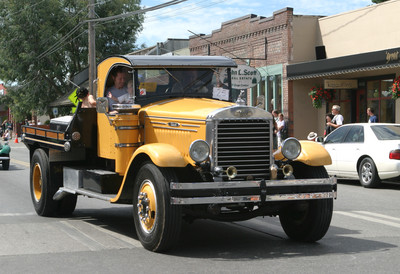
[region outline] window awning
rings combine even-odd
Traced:
[[[360,54],[346,56],[334,58],[313,61],[288,65],[287,68],[287,80],[298,80],[334,76],[351,73],[396,68],[400,68],[400,48],[394,48],[385,50]]]

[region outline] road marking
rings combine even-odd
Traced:
[[[15,159],[11,159],[11,163],[14,163],[28,167],[30,167],[30,164],[26,162],[17,160]]]
[[[124,242],[134,246],[137,247],[142,247],[141,242],[130,237],[124,235],[101,227],[90,223],[85,223],[87,224],[93,228],[98,230],[103,233],[105,233],[109,235],[114,238],[116,238]]]
[[[382,218],[400,222],[400,218],[398,218],[390,216],[377,213],[370,212],[366,211],[354,211],[354,212],[362,214],[369,215]]]
[[[364,220],[381,224],[383,224],[394,227],[399,228],[400,228],[400,223],[398,223],[387,221],[380,219],[375,218],[361,215],[362,214],[358,214],[350,212],[338,211],[334,211],[334,213],[355,218]],[[366,212],[362,212],[364,213],[375,216],[378,215],[382,215],[380,214]],[[389,216],[383,215],[384,217],[388,219],[391,218],[395,218]],[[357,212],[361,212],[359,211],[354,211]]]
[[[36,215],[36,213],[34,212],[29,212],[27,213],[0,213],[0,217],[9,217],[24,216],[29,216]]]

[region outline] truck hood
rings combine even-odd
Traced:
[[[209,115],[217,110],[229,107],[236,105],[236,104],[229,102],[215,100],[211,99],[199,98],[176,98],[172,99],[166,100],[151,104],[145,107],[140,110],[140,116],[166,117],[170,117],[187,119],[188,118],[198,120],[205,120]]]

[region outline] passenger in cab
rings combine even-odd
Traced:
[[[94,95],[89,94],[89,92],[86,88],[80,87],[76,92],[76,97],[82,101],[82,103],[81,107],[84,108],[92,108],[96,107],[96,101],[93,96]]]

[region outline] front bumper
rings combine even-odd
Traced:
[[[243,181],[206,182],[177,183],[173,182],[170,183],[171,195],[171,204],[180,205],[211,204],[253,203],[260,203],[282,201],[304,200],[323,199],[333,199],[337,197],[337,182],[336,177],[328,177],[330,178],[306,179],[280,180]]]

